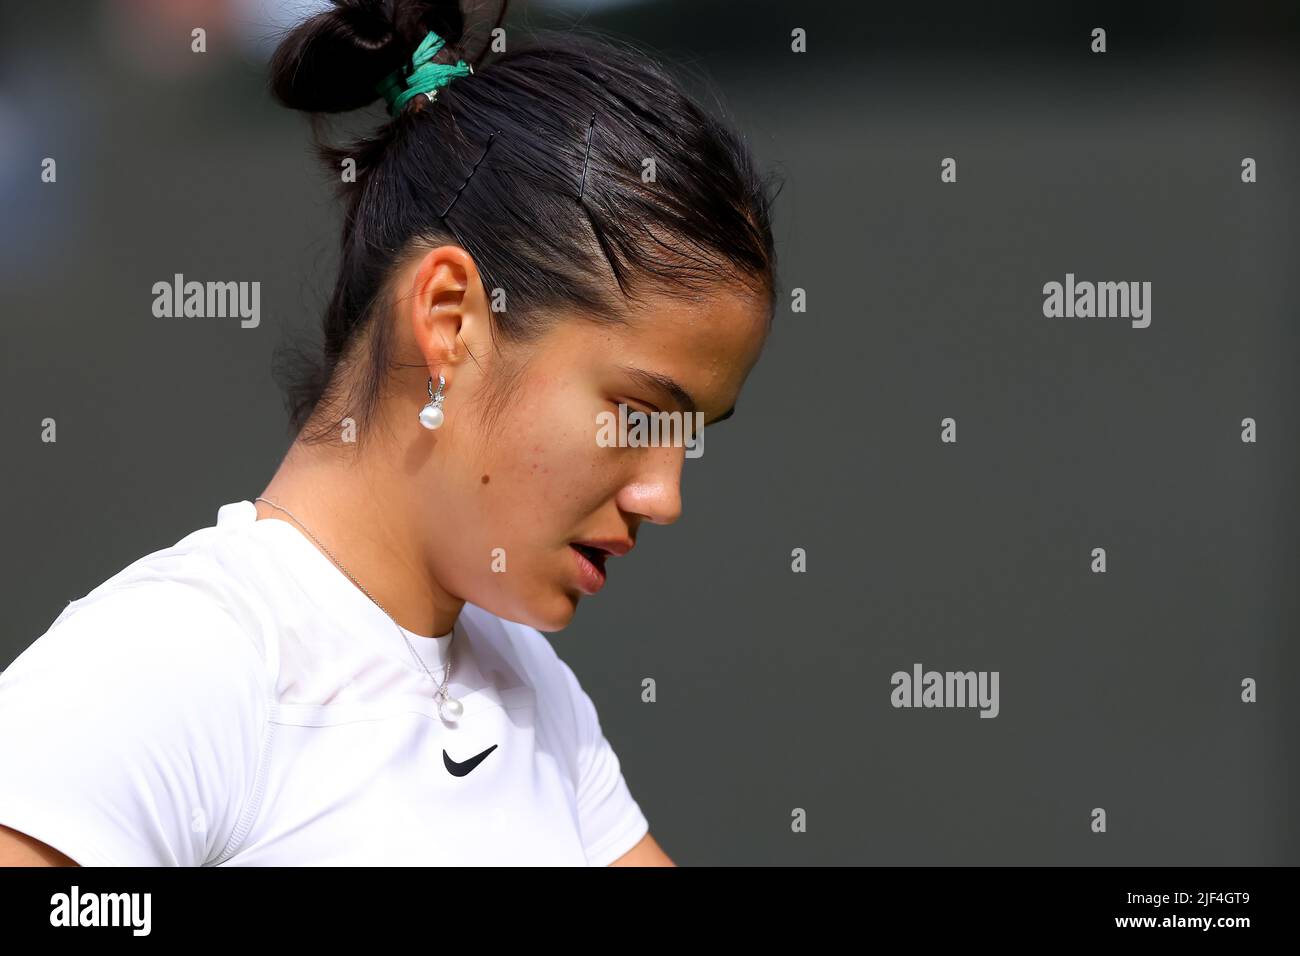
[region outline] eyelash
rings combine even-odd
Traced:
[[[656,414],[660,411],[656,407],[648,403],[640,402],[633,403],[626,400],[622,400],[622,404],[627,404],[632,411],[640,411],[644,414]],[[646,412],[644,409],[636,407],[639,405],[645,405],[650,411]],[[616,406],[620,401],[613,401]]]

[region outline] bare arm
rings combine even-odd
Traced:
[[[60,867],[79,866],[75,861],[54,848],[19,831],[0,824],[0,866],[9,867],[62,866]]]
[[[648,831],[641,840],[625,854],[608,865],[613,866],[662,866],[675,867],[675,865]]]

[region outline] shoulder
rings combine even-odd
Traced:
[[[210,670],[255,668],[254,680],[274,682],[278,657],[273,637],[265,626],[270,614],[263,598],[248,583],[259,576],[251,561],[254,555],[237,529],[209,527],[191,532],[172,545],[141,556],[77,599],[68,603],[39,638],[19,656],[31,659],[70,652],[103,653],[121,661],[145,657],[156,666],[198,664]]]
[[[0,674],[0,764],[6,767],[7,786],[0,796],[0,822],[40,839],[84,864],[199,865],[219,858],[250,804],[273,704],[273,683],[254,642],[238,620],[209,595],[177,580],[139,580],[100,588],[64,609],[55,622]]]
[[[165,669],[174,679],[238,677],[268,689],[273,677],[266,647],[244,601],[232,596],[217,562],[208,552],[169,549],[145,556],[62,609],[47,629],[0,675],[36,666],[42,662],[74,656],[99,663],[123,681],[145,680]]]
[[[164,736],[209,734],[222,737],[257,731],[273,700],[273,682],[258,645],[234,615],[208,595],[180,582],[153,581],[96,590],[91,597],[69,604],[50,627],[0,673],[1,710],[9,719],[25,708],[31,716],[55,722],[66,714],[69,719]]]

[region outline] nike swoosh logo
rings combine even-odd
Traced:
[[[493,745],[487,749],[463,762],[458,762],[451,758],[444,748],[443,755],[446,768],[453,776],[463,777],[476,768],[486,756],[496,749],[497,745]]]

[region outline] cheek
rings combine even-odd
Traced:
[[[536,527],[539,532],[560,524],[564,533],[573,530],[571,525],[612,497],[618,486],[619,449],[602,448],[596,443],[598,409],[587,399],[556,394],[548,401],[536,401],[520,405],[502,420],[486,454],[488,482],[479,481],[482,495],[496,514],[509,517],[508,523],[517,533],[521,528]]]

